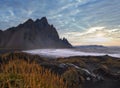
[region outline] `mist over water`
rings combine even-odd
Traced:
[[[73,49],[37,49],[33,50],[24,51],[22,52],[30,53],[30,54],[43,56],[56,58],[59,57],[64,57],[77,56],[101,56],[108,55],[114,57],[120,58],[120,53],[112,54],[105,52],[107,53],[102,53],[88,52],[84,52],[79,50]]]

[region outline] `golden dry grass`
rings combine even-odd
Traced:
[[[1,64],[0,67],[0,88],[67,88],[67,85],[66,85],[61,77],[51,72],[50,70],[46,69],[45,69],[34,62],[30,63],[26,61],[17,59],[16,60],[12,60],[5,64]]]

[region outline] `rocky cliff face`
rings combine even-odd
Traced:
[[[38,19],[35,21],[34,21],[31,19],[27,20],[25,23],[21,24],[16,27],[13,27],[8,29],[4,31],[0,31],[0,48],[5,48],[9,49],[7,48],[14,49],[30,49],[47,48],[70,48],[73,46],[66,40],[68,39],[62,38],[64,39],[60,39],[58,34],[54,26],[49,24],[46,18],[47,17],[42,17],[44,18]]]

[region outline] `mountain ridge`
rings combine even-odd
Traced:
[[[22,49],[30,49],[47,48],[71,48],[72,46],[68,41],[66,38],[60,39],[57,31],[55,27],[54,26],[49,24],[46,17],[42,17],[41,19],[37,19],[34,21],[31,19],[29,19],[23,23],[18,25],[19,26],[8,28],[8,29],[4,31],[0,31],[0,48],[5,48]]]

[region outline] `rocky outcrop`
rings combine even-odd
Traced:
[[[81,56],[80,58],[80,56],[65,58],[60,57],[62,58],[53,59],[49,57],[44,57],[37,55],[32,55],[27,53],[19,52],[16,51],[16,52],[5,53],[5,54],[0,55],[0,64],[4,63],[8,63],[10,61],[18,59],[22,59],[23,60],[32,63],[30,62],[35,62],[37,63],[41,66],[52,71],[53,73],[57,74],[64,79],[64,82],[66,82],[68,87],[69,88],[120,88],[120,59],[114,58],[115,57],[103,56],[83,56],[85,57]]]
[[[18,25],[17,27],[13,27],[6,30],[2,32],[1,30],[0,33],[0,48],[5,48],[9,49],[7,48],[14,49],[30,49],[47,48],[71,48],[72,46],[65,38],[61,39],[59,37],[58,32],[57,32],[55,27],[54,26],[49,24],[46,18],[47,17],[42,17],[44,18],[38,19],[35,21],[31,20],[33,19],[28,19],[27,21],[22,24]]]

